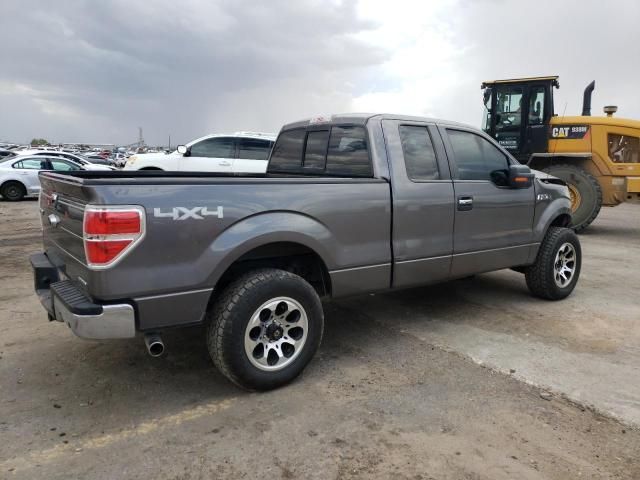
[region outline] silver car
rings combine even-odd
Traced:
[[[40,190],[40,185],[38,174],[41,170],[68,171],[83,170],[82,166],[68,159],[55,156],[33,155],[19,155],[4,160],[0,160],[0,194],[5,200],[12,201],[18,201],[22,199],[26,196],[37,195]]]

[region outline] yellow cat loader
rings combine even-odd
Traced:
[[[604,106],[605,116],[591,116],[591,97],[596,81],[589,83],[584,92],[582,114],[578,116],[558,116],[554,111],[553,90],[560,87],[557,76],[488,81],[482,83],[485,112],[482,128],[520,161],[535,169],[544,171],[565,181],[570,189],[573,215],[573,228],[577,231],[583,230],[596,218],[602,205],[614,206],[626,201],[640,204],[640,121],[613,117],[618,108],[614,106]]]

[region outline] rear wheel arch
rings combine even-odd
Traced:
[[[327,264],[320,254],[307,245],[294,241],[272,241],[253,248],[237,256],[218,278],[214,292],[222,290],[236,278],[251,270],[266,268],[274,268],[290,272],[299,276],[309,283],[321,297],[331,295],[331,281]]]

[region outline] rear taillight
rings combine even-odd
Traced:
[[[93,206],[89,205],[85,207],[83,226],[83,236],[85,253],[88,267],[96,269],[105,268],[111,266],[121,259],[138,243],[142,240],[145,232],[145,221],[144,208],[137,206]]]

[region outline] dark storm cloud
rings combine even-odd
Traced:
[[[351,82],[357,79],[361,69],[384,61],[384,53],[355,39],[354,35],[373,26],[357,18],[354,4],[311,0],[255,2],[244,0],[214,2],[210,1],[29,1],[13,2],[9,0],[0,5],[0,17],[4,19],[0,34],[0,61],[4,67],[0,71],[0,139],[26,140],[32,136],[49,136],[58,141],[134,141],[139,124],[151,142],[163,142],[170,132],[174,139],[185,141],[208,131],[242,129],[277,129],[284,121],[321,111],[349,109]]]

